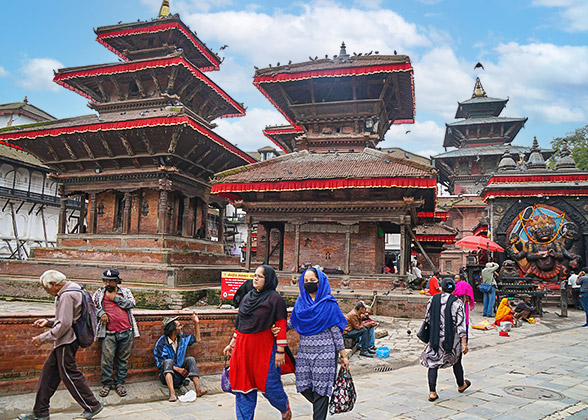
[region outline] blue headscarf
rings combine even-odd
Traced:
[[[331,294],[331,289],[326,275],[319,269],[314,268],[318,274],[318,290],[314,301],[304,287],[304,275],[306,271],[299,277],[299,285],[300,295],[296,301],[291,317],[292,326],[300,335],[307,336],[313,335],[319,333],[337,324],[342,332],[347,325],[347,321],[334,297]]]

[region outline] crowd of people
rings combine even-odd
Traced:
[[[360,300],[348,314],[344,315],[332,294],[327,275],[318,267],[307,267],[298,279],[299,294],[289,320],[284,298],[277,292],[278,278],[274,269],[266,264],[256,269],[252,280],[246,281],[236,293],[234,302],[238,309],[233,336],[223,352],[230,360],[229,380],[235,397],[237,420],[254,419],[258,391],[280,412],[282,419],[292,419],[292,412],[281,379],[282,374],[295,372],[296,389],[312,406],[314,420],[325,419],[338,368],[350,369],[344,338],[358,342],[360,356],[370,358],[375,354],[375,321],[370,318],[370,307]],[[31,339],[35,346],[53,342],[53,347],[42,369],[32,413],[19,415],[20,420],[48,420],[50,401],[61,381],[84,412],[73,419],[91,419],[104,409],[76,364],[76,353],[80,345],[75,327],[87,304],[82,286],[67,279],[64,273],[49,269],[40,278],[42,288],[56,300],[55,318],[35,320],[33,327],[49,329]],[[429,326],[430,338],[420,358],[420,363],[428,369],[429,401],[437,400],[436,384],[439,369],[452,366],[459,393],[463,392],[472,384],[465,376],[461,357],[468,352],[470,312],[474,307],[474,290],[462,273],[443,278],[437,270],[421,285],[431,297],[427,305],[425,321]],[[132,311],[136,304],[131,290],[122,286],[119,272],[114,268],[103,272],[103,286],[94,293],[91,299],[97,320],[95,338],[101,344],[101,397],[107,397],[113,389],[121,398],[127,395],[125,384],[133,341],[140,334]],[[195,334],[185,334],[178,316],[163,318],[162,335],[155,343],[153,352],[161,383],[168,388],[170,402],[177,401],[176,389],[192,382],[198,398],[208,393],[201,387],[196,359],[188,354],[188,348],[201,340],[200,321],[195,311],[192,316]],[[508,298],[502,298],[496,310],[495,325],[510,322],[515,326],[532,314],[535,309],[530,303],[530,296],[524,294],[516,305]],[[484,315],[493,317],[497,264],[489,262],[482,271],[481,282],[484,286]],[[586,312],[586,327],[588,324],[588,268],[568,279],[576,301]],[[288,330],[295,330],[300,338],[296,359],[289,349],[286,334]],[[414,272],[422,278],[420,268],[416,264]]]

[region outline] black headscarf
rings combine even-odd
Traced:
[[[430,308],[430,337],[429,346],[435,351],[439,350],[440,332],[440,323],[441,301],[442,294],[438,294],[432,297]],[[455,329],[451,310],[452,304],[457,300],[456,296],[449,294],[445,309],[445,316],[443,349],[448,353],[452,352],[455,337],[454,332]],[[445,293],[451,293],[455,288],[455,284],[452,278],[444,278],[441,285],[442,289]]]
[[[239,288],[236,292],[233,298],[233,303],[236,308],[238,308],[245,295],[254,288],[252,279],[249,279],[244,282]]]
[[[257,333],[269,329],[276,321],[287,318],[286,304],[284,300],[277,292],[278,279],[274,269],[267,265],[262,265],[264,272],[265,282],[261,292],[254,289],[250,291],[245,295],[240,304],[236,324],[236,328],[242,333]]]

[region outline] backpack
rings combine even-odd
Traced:
[[[85,348],[90,347],[95,340],[97,324],[96,309],[94,302],[89,292],[80,284],[81,289],[71,288],[64,292],[75,291],[82,293],[82,305],[80,318],[72,325],[77,339],[81,348]]]

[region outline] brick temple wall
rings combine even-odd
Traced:
[[[0,396],[35,391],[39,375],[46,358],[52,348],[49,343],[37,348],[31,342],[31,338],[43,331],[30,325],[38,318],[50,318],[53,314],[0,314]],[[221,373],[224,357],[221,352],[229,342],[234,330],[236,310],[203,310],[198,312],[200,320],[202,340],[189,348],[188,355],[196,357],[201,375]],[[161,324],[163,317],[178,315],[179,311],[158,311],[134,310],[141,336],[134,341],[129,364],[128,383],[144,380],[155,380],[157,374],[153,354],[154,344],[162,334]],[[80,348],[77,355],[77,364],[93,386],[100,383],[100,365],[101,347],[96,343],[85,349]],[[185,327],[186,333],[194,333],[194,325],[189,315],[180,318]],[[298,335],[292,331],[287,334],[292,351],[296,351],[298,344]]]

